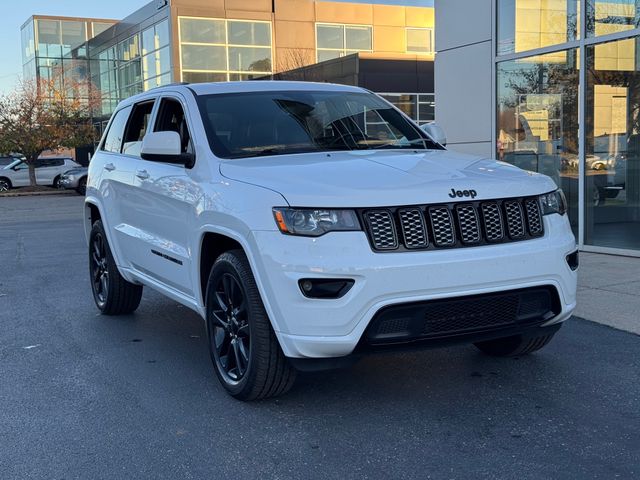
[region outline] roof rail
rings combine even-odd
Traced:
[[[189,82],[174,82],[168,84],[156,86],[148,90],[153,90],[155,89],[168,87],[175,86],[188,85],[191,83]]]

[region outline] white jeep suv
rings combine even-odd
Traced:
[[[353,87],[308,82],[248,82],[165,86],[125,100],[118,107],[90,164],[85,213],[93,294],[99,310],[108,315],[132,313],[140,303],[143,286],[151,287],[199,313],[206,322],[207,336],[215,372],[228,393],[243,400],[279,395],[290,388],[298,371],[347,365],[363,353],[419,345],[429,346],[459,342],[472,343],[488,354],[503,356],[526,354],[545,346],[575,308],[577,253],[563,195],[550,178],[492,160],[447,152],[400,111],[373,93]]]

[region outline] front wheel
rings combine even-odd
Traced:
[[[519,335],[476,343],[474,345],[484,353],[492,356],[503,357],[509,357],[526,355],[542,348],[548,344],[554,336],[556,332],[552,332],[537,336],[525,336]]]
[[[208,342],[214,369],[218,378],[226,390],[234,397],[241,400],[253,400],[281,395],[290,389],[295,379],[296,372],[282,352],[264,307],[246,256],[241,250],[234,250],[222,254],[216,261],[210,273],[206,296]]]
[[[120,275],[109,246],[102,222],[98,220],[93,224],[89,240],[89,262],[92,291],[96,305],[101,312],[106,315],[116,315],[132,313],[139,305],[142,297],[143,287],[129,282]]]
[[[0,192],[8,192],[11,187],[9,180],[5,179],[0,179]]]
[[[76,190],[79,195],[85,196],[86,194],[86,184],[87,180],[85,176],[79,180],[78,185]]]

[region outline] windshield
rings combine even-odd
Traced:
[[[199,97],[199,105],[212,150],[219,158],[239,158],[296,153],[344,150],[410,149],[442,149],[415,125],[389,104],[374,94],[364,93],[325,91],[268,91],[262,92],[204,95]]]

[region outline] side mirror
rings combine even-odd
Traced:
[[[161,131],[159,132],[151,132],[146,134],[143,140],[140,155],[142,159],[151,161],[180,164],[188,168],[192,167],[194,163],[194,155],[187,153],[182,153],[180,136],[177,132],[171,131]]]
[[[447,141],[446,135],[444,129],[440,126],[433,122],[429,122],[431,123],[426,123],[421,126],[422,129],[432,140],[446,147]]]

